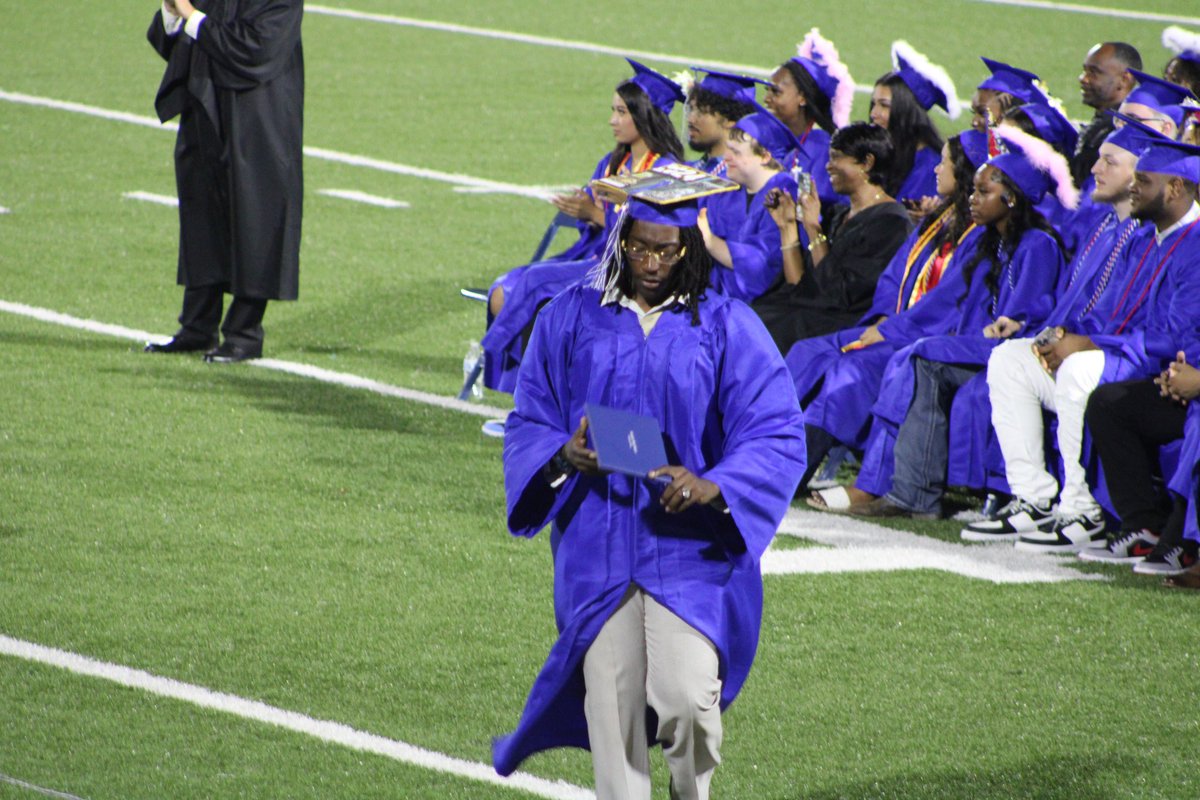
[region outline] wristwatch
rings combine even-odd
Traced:
[[[552,489],[558,490],[577,470],[566,457],[561,447],[543,469],[543,475]]]

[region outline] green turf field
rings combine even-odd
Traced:
[[[3,312],[0,330],[0,636],[121,665],[477,763],[488,763],[490,737],[511,729],[554,635],[548,543],[512,540],[504,530],[500,442],[479,435],[480,417],[246,365],[208,366],[193,358],[144,356],[137,342]],[[768,576],[760,657],[745,691],[726,716],[726,743],[713,794],[731,798],[1200,798],[1196,598],[1119,571],[1092,567],[1076,572],[1108,580],[999,584],[937,569]],[[1165,22],[948,0],[885,4],[863,0],[744,4],[638,2],[573,3],[328,0],[305,17],[307,146],[524,187],[582,182],[611,141],[606,123],[612,88],[629,70],[614,54],[333,16],[320,9],[346,9],[670,55],[698,65],[718,61],[769,68],[786,58],[812,24],[836,43],[860,85],[886,72],[890,40],[902,36],[952,73],[964,98],[982,77],[981,53],[1038,71],[1076,117],[1083,117],[1075,78],[1087,47],[1105,37],[1135,43],[1154,72],[1168,59],[1158,40]],[[174,195],[170,131],[32,103],[53,100],[149,118],[162,64],[143,38],[156,3],[119,0],[82,6],[0,0],[0,209],[0,300],[156,334],[172,333],[181,293],[174,283],[177,212],[121,196],[134,191]],[[527,259],[551,215],[550,205],[514,193],[456,193],[452,183],[311,157],[307,161],[301,301],[268,309],[267,355],[447,397],[457,392],[466,343],[482,333],[482,309],[456,293]],[[31,785],[92,800],[147,798],[506,798],[532,795],[340,744],[11,655],[0,655],[0,799],[39,797]],[[524,766],[533,776],[590,787],[590,759],[574,751],[539,755]],[[1200,13],[1193,0],[1108,0],[1107,7],[1183,17]],[[380,209],[318,194],[321,189],[352,189],[411,203],[408,209]],[[959,546],[955,522],[907,526],[928,539]],[[819,554],[829,542],[785,539],[780,551]],[[678,64],[645,59],[671,73]]]

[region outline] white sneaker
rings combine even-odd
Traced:
[[[1015,498],[997,512],[994,518],[970,523],[960,531],[961,538],[970,541],[999,541],[1014,540],[1020,537],[1023,533],[1044,532],[1052,529],[1056,521],[1050,501],[1044,504],[1029,501],[1019,498]]]
[[[1056,522],[1050,530],[1032,532],[1021,535],[1014,546],[1019,550],[1033,552],[1079,552],[1096,542],[1106,542],[1106,528],[1102,513],[1098,512],[1094,516],[1089,514],[1057,515]]]

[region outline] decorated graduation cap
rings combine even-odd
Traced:
[[[1073,184],[1068,162],[1046,142],[1013,126],[1003,125],[994,129],[994,134],[1007,151],[989,159],[986,163],[1004,173],[1034,205],[1040,202],[1049,191],[1053,190],[1061,205],[1068,209],[1076,209],[1079,202],[1079,192]]]
[[[806,35],[804,39],[797,47],[797,56],[790,59],[801,67],[812,77],[820,91],[828,97],[831,103],[831,114],[834,125],[839,128],[849,123],[854,91],[854,83],[847,66],[841,61],[838,51],[831,41],[821,35],[818,28],[814,27]]]
[[[1051,144],[1060,152],[1069,154],[1074,153],[1078,137],[1078,130],[1056,103],[1027,103],[1019,107],[1032,124],[1039,137]]]
[[[738,120],[734,126],[753,138],[757,143],[769,152],[776,161],[783,162],[789,153],[800,147],[800,142],[785,124],[761,106],[756,106],[757,111]]]
[[[1187,88],[1143,72],[1130,68],[1129,72],[1138,82],[1137,87],[1127,95],[1123,102],[1144,105],[1172,119],[1177,126],[1181,125],[1185,114],[1181,104],[1187,99],[1196,97]]]
[[[1200,35],[1186,30],[1178,26],[1168,26],[1162,33],[1162,45],[1170,50],[1177,56],[1185,60],[1200,63]]]
[[[688,199],[667,205],[655,203],[633,194],[627,204],[627,215],[633,219],[645,222],[683,228],[697,225],[699,211],[699,207],[696,199]]]
[[[748,76],[722,72],[701,67],[693,66],[693,70],[699,73],[705,73],[701,79],[694,83],[695,87],[738,102],[749,104],[756,104],[756,85],[770,86],[769,82]]]
[[[969,127],[968,129],[958,134],[958,140],[967,158],[974,167],[978,168],[987,162],[989,158],[989,139],[988,134]]]
[[[980,57],[992,74],[979,84],[977,88],[1006,93],[1015,97],[1023,103],[1047,102],[1048,92],[1037,74],[985,57]]]
[[[670,113],[675,103],[686,101],[685,95],[679,85],[665,76],[630,58],[625,58],[634,69],[635,75],[627,81],[636,85],[643,90],[653,105],[666,114]]]
[[[927,57],[902,39],[892,43],[891,55],[895,73],[912,92],[918,103],[928,112],[935,104],[948,113],[951,119],[956,119],[961,113],[961,107],[953,81],[943,68],[929,61]]]

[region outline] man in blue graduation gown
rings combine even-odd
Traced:
[[[301,34],[302,0],[270,0],[254,3],[230,0],[166,0],[149,27],[148,40],[168,63],[154,105],[162,122],[180,116],[175,158],[181,232],[176,282],[185,287],[179,330],[169,342],[147,344],[146,351],[170,353],[206,351],[206,361],[238,361],[261,356],[263,339],[262,319],[269,299],[297,299],[302,200],[302,131],[304,76]],[[223,294],[234,295],[222,324]],[[218,325],[223,339],[218,348]]]
[[[745,683],[757,645],[763,599],[759,562],[789,504],[804,465],[803,422],[786,367],[756,315],[742,303],[706,290],[711,262],[697,228],[695,204],[658,208],[633,199],[617,229],[621,244],[588,282],[568,288],[542,310],[521,367],[504,447],[508,525],[514,536],[533,536],[550,522],[556,620],[560,634],[531,690],[519,727],[493,745],[496,771],[508,775],[530,754],[556,746],[589,747],[593,753],[599,798],[650,797],[648,743],[662,741],[675,798],[704,798],[720,753],[721,714]],[[657,418],[670,462],[649,475],[670,481],[665,488],[644,478],[602,473],[587,441],[584,404],[595,403]]]
[[[1037,349],[1046,372],[1053,374],[1053,403],[1061,421],[1069,416],[1080,428],[1089,395],[1102,383],[1157,375],[1181,351],[1192,352],[1200,338],[1200,324],[1197,317],[1200,300],[1200,234],[1194,231],[1200,221],[1200,207],[1194,200],[1200,177],[1200,148],[1147,133],[1146,146],[1139,159],[1132,194],[1132,214],[1150,223],[1126,249],[1128,279],[1120,292],[1108,292],[1100,310],[1098,328],[1085,325],[1071,333],[1064,324],[1055,328],[1056,340]],[[1048,530],[1031,530],[1017,539],[1017,548],[1042,551],[1077,551],[1106,539],[1101,509],[1089,490],[1079,448],[1063,448],[1064,475],[1056,523]],[[997,428],[1002,447],[1005,440]]]

